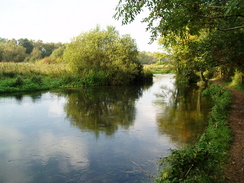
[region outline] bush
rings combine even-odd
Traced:
[[[88,32],[81,34],[72,40],[70,44],[67,45],[63,55],[63,59],[69,63],[70,68],[74,74],[82,78],[83,78],[84,83],[90,84],[103,85],[106,83],[110,85],[127,85],[133,83],[136,78],[141,75],[142,69],[142,65],[138,61],[137,57],[138,53],[136,44],[134,39],[133,39],[128,35],[122,35],[121,37],[114,27],[108,26],[106,30],[102,30],[98,27]],[[108,81],[104,82],[105,77]]]
[[[243,85],[243,73],[241,72],[236,71],[233,77],[232,76],[232,81],[230,85],[232,87],[238,87],[239,85],[239,87]]]

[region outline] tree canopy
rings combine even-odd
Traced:
[[[122,23],[127,24],[134,21],[135,17],[139,14],[145,10],[148,10],[148,14],[142,21],[147,23],[147,29],[151,31],[154,39],[156,35],[163,36],[171,35],[172,33],[183,36],[188,31],[192,34],[197,34],[203,28],[212,28],[224,31],[244,28],[244,24],[243,20],[244,16],[244,0],[197,0],[199,1],[191,0],[124,0],[120,0],[116,8],[116,14],[113,16],[117,19],[122,18]]]
[[[161,36],[160,44],[167,48],[170,53],[172,54],[175,61],[176,69],[181,78],[186,78],[192,76],[192,73],[198,71],[203,72],[212,69],[217,66],[221,68],[221,73],[225,72],[229,77],[234,70],[244,71],[244,54],[243,50],[244,38],[244,0],[197,0],[199,1],[191,0],[120,0],[116,8],[116,14],[113,16],[117,19],[122,19],[122,24],[127,24],[133,21],[137,15],[144,11],[149,13],[141,20],[147,23],[147,30],[151,32],[152,40],[154,40]]]
[[[38,41],[30,40],[26,38],[22,38],[17,40],[15,39],[10,40],[3,38],[0,37],[0,61],[7,62],[18,62],[29,61],[33,61],[47,57],[49,57],[52,53],[55,50],[62,46],[63,46],[63,44],[59,42],[60,43],[44,43],[43,41],[39,40]],[[56,60],[58,59],[53,59]]]

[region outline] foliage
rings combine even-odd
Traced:
[[[30,54],[29,59],[28,57],[24,60],[27,61],[25,60],[31,61],[35,61],[41,59],[42,55],[42,52],[36,47],[35,46]]]
[[[138,61],[142,64],[152,64],[156,63],[157,59],[156,61],[156,58],[155,58],[153,53],[144,51],[140,51],[138,55]]]
[[[36,41],[32,40],[28,40],[27,38],[24,39],[22,38],[18,40],[13,39],[11,40],[0,38],[0,61],[7,62],[15,62],[32,61],[36,61],[36,60],[50,56],[54,50],[60,48],[58,47],[62,47],[62,43],[44,43],[40,40]]]
[[[244,82],[243,81],[243,76],[244,76],[242,72],[236,71],[234,76],[233,77],[232,81],[231,86],[242,86]]]
[[[18,40],[18,45],[20,45],[24,47],[25,49],[26,47],[26,49],[25,53],[28,54],[30,54],[32,51],[34,47],[34,46],[31,41],[30,41],[26,38],[24,39],[22,38]]]
[[[166,0],[157,0],[153,1],[147,0],[136,1],[126,0],[120,0],[116,8],[116,14],[113,16],[117,19],[121,18],[123,24],[127,24],[133,21],[138,14],[147,9],[148,14],[144,13],[145,17],[142,21],[147,23],[147,28],[152,34],[152,38],[153,40],[160,36],[162,45],[169,49],[174,59],[177,77],[178,80],[188,81],[195,77],[194,73],[199,72],[200,79],[204,82],[203,72],[209,70],[214,67],[219,67],[221,71],[221,77],[230,78],[233,70],[237,69],[242,72],[244,71],[244,54],[243,50],[244,38],[244,13],[244,1],[234,0],[218,1],[220,0],[197,1],[191,0],[187,1],[181,0],[174,0],[170,1]]]
[[[169,35],[175,34],[179,36],[183,37],[187,34],[187,30],[189,30],[189,33],[196,35],[204,28],[216,28],[222,30],[234,30],[243,28],[243,21],[244,3],[243,1],[233,0],[222,1],[216,0],[202,0],[198,1],[192,0],[187,1],[183,0],[157,0],[153,1],[147,0],[136,1],[126,0],[120,0],[116,8],[116,14],[113,16],[117,19],[122,18],[122,23],[127,24],[133,21],[137,15],[141,13],[145,9],[149,10],[147,15],[143,20],[143,22],[147,22],[147,29],[151,31],[152,35],[154,38],[158,35],[165,37]],[[234,23],[232,24],[226,24],[226,21]]]
[[[144,72],[150,72],[154,74],[163,74],[174,73],[174,70],[172,65],[170,64],[165,63],[163,64],[159,64],[161,65],[156,64],[148,65],[144,65]]]
[[[228,113],[230,106],[232,98],[230,91],[223,87],[218,85],[212,84],[209,88],[204,91],[204,95],[210,95],[214,102],[211,113],[209,115],[209,124],[207,128],[205,133],[201,136],[199,142],[192,146],[187,146],[181,149],[177,150],[172,150],[171,156],[165,158],[161,161],[163,169],[160,173],[155,182],[168,182],[172,183],[181,182],[188,182],[186,183],[195,182],[223,182],[224,178],[222,174],[228,155],[227,149],[231,140],[231,131],[227,125],[228,119]]]
[[[68,86],[73,85],[75,78],[71,77],[71,79],[67,82],[66,78],[70,75],[64,64],[46,64],[40,65],[32,63],[13,63],[9,62],[5,63],[3,61],[0,65],[0,93],[5,93],[23,91],[29,91],[44,90],[64,86]]]
[[[119,85],[130,84],[143,77],[143,73],[142,66],[138,61],[137,57],[138,53],[137,48],[135,41],[128,35],[124,35],[120,36],[119,33],[115,29],[115,27],[108,26],[106,30],[102,30],[97,26],[96,28],[87,32],[81,34],[72,40],[72,42],[66,46],[63,57],[66,62],[68,62],[70,67],[74,74],[80,77],[90,78],[95,73],[100,75],[107,80],[102,84]]]
[[[3,59],[0,61],[11,62],[9,61],[19,62],[23,61],[25,59],[26,53],[25,55],[26,49],[24,47],[17,45],[11,41],[10,41],[6,43],[1,43],[1,47],[2,51],[0,51],[1,52],[2,52],[1,58]]]
[[[63,54],[65,50],[65,46],[60,46],[59,48],[55,49],[52,53],[49,58],[54,62],[59,62],[57,63],[63,62]]]

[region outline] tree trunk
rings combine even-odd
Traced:
[[[201,81],[207,82],[206,81],[206,80],[203,74],[203,71],[200,71],[200,77]]]

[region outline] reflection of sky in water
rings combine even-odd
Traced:
[[[0,182],[25,182],[32,181],[34,176],[30,174],[32,167],[35,167],[38,162],[39,171],[43,171],[41,167],[46,167],[50,160],[53,159],[59,163],[57,164],[59,171],[65,173],[70,171],[70,166],[73,169],[80,169],[88,165],[87,154],[87,148],[85,143],[78,137],[79,133],[79,130],[68,131],[64,129],[69,128],[69,124],[64,119],[64,115],[62,106],[66,99],[56,97],[47,93],[42,96],[42,100],[34,103],[30,101],[30,98],[24,97],[20,105],[16,102],[14,98],[4,98],[4,105],[0,105],[0,113],[1,117],[0,130],[0,140],[1,146],[0,150],[1,164],[0,169],[1,175]]]
[[[154,85],[148,89],[143,91],[142,97],[136,100],[135,106],[136,110],[136,118],[128,130],[120,126],[114,134],[107,136],[104,132],[97,137],[90,130],[81,130],[70,123],[67,119],[64,110],[64,106],[67,102],[67,98],[58,94],[48,92],[34,98],[27,95],[18,100],[13,97],[6,97],[0,98],[0,183],[6,182],[10,183],[21,182],[99,182],[142,182],[143,179],[146,183],[150,180],[132,161],[137,163],[150,174],[156,174],[157,170],[156,162],[160,157],[168,155],[168,149],[176,147],[166,134],[159,133],[156,118],[163,108],[158,108],[155,103],[158,99],[157,94],[161,92],[163,87],[173,88],[173,75],[169,75],[164,78],[156,76]],[[163,103],[168,101],[167,97],[164,97]]]

